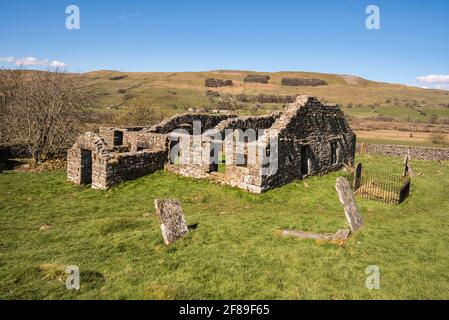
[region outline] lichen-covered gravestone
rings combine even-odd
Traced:
[[[155,207],[157,216],[159,217],[161,230],[164,241],[166,245],[170,245],[178,239],[188,233],[188,228],[186,224],[182,208],[179,202],[173,199],[163,200],[156,199],[154,202]]]
[[[353,192],[347,179],[343,177],[338,177],[336,184],[336,190],[339,196],[340,201],[344,208],[345,214],[351,230],[351,232],[355,232],[363,226],[364,222],[356,203]]]

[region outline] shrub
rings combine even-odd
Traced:
[[[447,145],[447,141],[444,135],[440,133],[432,133],[429,138],[429,142],[430,142],[435,145]]]
[[[83,87],[77,76],[57,71],[53,72],[25,72],[21,70],[3,70],[0,79],[0,91],[7,98],[1,106],[0,119],[0,137],[4,142],[15,145],[19,144],[25,146],[36,162],[61,157],[66,154],[66,149],[70,146],[84,124],[89,122],[87,109],[91,104],[92,98]]]
[[[220,95],[221,94],[217,92],[212,90],[207,90],[206,92],[206,96],[209,97],[219,97]]]
[[[111,81],[115,81],[123,79],[128,77],[128,75],[122,75],[118,76],[113,76],[109,78]]]
[[[433,113],[429,120],[429,123],[432,124],[436,124],[438,121],[438,116],[434,114]]]

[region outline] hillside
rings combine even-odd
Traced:
[[[449,116],[449,111],[445,111],[442,107],[449,104],[449,92],[440,90],[431,90],[386,83],[375,82],[352,76],[312,73],[296,72],[257,73],[245,71],[225,71],[162,73],[143,72],[135,73],[125,73],[113,71],[98,71],[81,74],[83,80],[88,87],[99,95],[99,104],[104,107],[112,107],[120,105],[129,96],[144,96],[158,104],[163,104],[166,108],[182,110],[189,106],[203,106],[209,104],[206,94],[205,80],[209,78],[228,79],[233,81],[233,86],[212,89],[222,94],[243,94],[254,95],[262,93],[266,94],[283,95],[308,94],[316,96],[329,102],[341,104],[345,106],[352,104],[357,109],[350,113],[358,116],[370,113],[369,106],[377,104],[382,107],[396,107],[399,113],[404,113],[402,108],[410,106],[434,108],[438,114]],[[306,87],[290,87],[281,85],[282,78],[317,78],[327,82],[328,86]],[[271,78],[268,84],[250,83],[242,82],[248,74],[262,74],[267,75]]]
[[[393,84],[370,81],[356,76],[298,72],[261,73],[246,71],[217,70],[209,72],[179,72],[171,73],[98,71],[81,74],[81,78],[86,87],[97,96],[96,106],[101,110],[111,110],[115,112],[127,111],[127,101],[136,97],[143,97],[146,102],[156,109],[163,109],[165,113],[171,114],[185,112],[191,107],[211,109],[226,108],[230,105],[224,102],[231,97],[233,107],[238,114],[261,114],[283,109],[286,103],[243,103],[234,99],[238,95],[254,96],[261,94],[280,96],[303,94],[313,95],[326,102],[341,104],[345,113],[349,116],[352,127],[356,130],[360,141],[380,143],[394,143],[418,145],[434,145],[428,141],[429,133],[438,132],[444,135],[449,144],[449,91],[424,89],[397,84]],[[281,82],[283,78],[294,78],[317,79],[325,81],[328,85],[318,86],[283,86]],[[206,88],[205,81],[209,78],[232,80],[233,85],[219,88]],[[245,77],[254,74],[267,75],[271,78],[267,84],[244,82]],[[218,96],[209,97],[205,94],[209,90]],[[386,135],[384,130],[389,130]]]
[[[99,71],[77,74],[85,90],[95,95],[94,106],[97,114],[106,113],[106,117],[100,117],[92,123],[92,128],[111,123],[108,119],[117,115],[125,115],[131,108],[132,100],[139,97],[139,102],[154,108],[161,116],[185,112],[191,107],[210,110],[232,108],[237,114],[263,114],[283,109],[288,102],[281,100],[274,103],[263,103],[259,101],[243,102],[237,99],[238,95],[253,98],[262,94],[276,98],[293,97],[298,94],[313,95],[326,102],[340,104],[348,117],[351,125],[356,130],[359,140],[374,143],[394,143],[418,145],[435,145],[431,142],[431,135],[436,132],[444,136],[449,145],[449,91],[424,89],[397,84],[384,83],[371,81],[355,76],[300,72],[292,72],[260,73],[247,71],[218,70],[207,72],[133,72]],[[282,86],[283,78],[298,78],[324,81],[328,85],[314,86]],[[232,81],[232,86],[214,88],[206,87],[205,83],[208,78]],[[248,75],[266,75],[270,78],[267,84],[243,82]]]

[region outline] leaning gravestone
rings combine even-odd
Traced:
[[[351,230],[353,232],[355,232],[363,226],[364,222],[356,203],[353,192],[350,186],[348,181],[343,177],[337,178],[336,186],[336,190],[339,196],[340,201],[344,208],[345,214]]]
[[[166,200],[162,200],[156,199],[154,202],[157,216],[159,217],[161,230],[164,241],[167,246],[173,243],[179,238],[183,236],[188,233],[188,228],[186,224],[184,216],[180,203],[176,200],[172,199]]]
[[[406,155],[404,161],[404,168],[403,177],[407,177],[408,176],[412,177],[415,176],[415,175],[411,166],[411,159],[410,155]]]

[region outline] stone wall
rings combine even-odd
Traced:
[[[134,152],[140,151],[144,149],[150,151],[162,151],[160,150],[166,151],[168,147],[168,142],[167,135],[155,133],[145,131],[143,132],[138,132],[133,135],[129,138],[131,145],[131,151]]]
[[[118,152],[114,148],[110,148],[103,138],[93,133],[88,132],[77,139],[74,145],[67,153],[67,177],[69,181],[78,185],[85,184],[91,184],[93,189],[106,189],[115,184],[125,181],[134,179],[146,175],[163,168],[164,164],[167,160],[167,153],[165,149],[145,150],[134,152]],[[106,130],[106,134],[112,131]]]
[[[327,85],[329,84],[325,81],[320,79],[312,78],[283,78],[280,83],[284,86],[322,86]]]
[[[261,176],[258,168],[253,168],[257,172],[254,174],[251,169],[245,167],[227,166],[224,173],[220,172],[209,172],[207,166],[203,165],[184,165],[166,164],[165,169],[170,172],[181,176],[199,179],[206,179],[219,184],[234,187],[254,193],[261,193],[265,190],[261,186]]]
[[[280,116],[280,112],[275,114],[272,114],[264,116],[245,116],[234,118],[228,119],[218,124],[214,129],[214,130],[223,132],[226,129],[243,129],[241,130],[253,129],[257,131],[257,129],[267,129],[271,127],[276,120]]]
[[[166,161],[167,156],[165,151],[150,152],[142,151],[140,152],[133,152],[114,155],[111,159],[106,162],[106,170],[105,183],[98,188],[100,189],[104,189],[121,182],[135,179],[147,175],[164,168],[164,164]]]
[[[166,134],[170,133],[177,129],[183,124],[188,124],[192,125],[194,121],[201,121],[202,129],[203,132],[212,128],[222,121],[231,118],[236,117],[235,115],[223,114],[212,114],[190,113],[186,113],[171,117],[166,119],[160,123],[150,128],[149,132],[157,133]]]
[[[266,75],[259,75],[253,74],[245,77],[244,82],[249,83],[256,83],[267,84],[270,79],[270,77]]]
[[[355,135],[348,125],[343,113],[338,106],[321,104],[317,99],[311,97],[303,96],[282,113],[269,115],[260,117],[250,116],[228,119],[220,123],[214,128],[214,132],[220,132],[223,138],[225,129],[267,129],[268,137],[278,133],[278,146],[277,171],[267,175],[262,175],[261,159],[257,159],[255,164],[239,165],[229,159],[227,154],[225,172],[221,173],[216,172],[206,163],[199,165],[170,165],[168,170],[183,176],[209,179],[256,193],[280,186],[299,178],[303,178],[312,175],[319,175],[340,169],[346,163],[353,164],[355,152]],[[201,146],[197,152],[209,154],[211,145],[207,143]],[[183,145],[182,149],[191,152],[195,152],[189,144]],[[235,161],[237,155],[235,149],[232,155]],[[249,144],[245,145],[245,153],[248,149]],[[305,173],[304,166],[308,167]],[[305,147],[308,152],[303,152]],[[258,140],[252,143],[258,144]]]
[[[80,136],[68,153],[67,175],[69,180],[77,184],[92,184],[93,188],[104,189],[121,182],[134,179],[151,173],[164,167],[169,171],[187,177],[208,179],[255,193],[259,193],[311,175],[323,174],[340,168],[346,163],[353,164],[355,149],[355,135],[346,122],[343,112],[337,106],[321,104],[316,98],[301,95],[297,100],[281,113],[275,113],[264,116],[254,116],[236,117],[235,115],[185,114],[174,116],[150,128],[104,128],[100,130],[101,135],[90,133]],[[268,157],[277,162],[277,169],[265,174],[266,165],[262,165],[262,160],[258,154],[253,164],[249,158],[248,149],[257,150],[260,145],[266,154],[263,158]],[[213,129],[208,136],[193,136],[191,132],[181,135],[171,133],[178,128],[190,128],[195,120],[201,121],[203,134],[206,130]],[[263,136],[256,135],[252,140],[234,132],[224,140],[226,128],[243,132],[248,129],[265,129]],[[226,163],[225,172],[218,172],[218,162],[217,145],[220,152],[226,151]],[[169,160],[170,148],[176,147],[176,136],[179,136],[180,158]],[[244,143],[244,148],[223,149],[223,143],[229,142],[228,138],[232,138],[236,142]],[[271,137],[276,137],[278,142],[277,157],[272,155],[277,152],[270,147]],[[237,153],[246,158],[245,163],[236,163]],[[114,134],[118,130],[121,134],[120,145],[115,141]],[[187,155],[193,155],[191,160],[195,161],[199,159],[198,163],[185,161]],[[201,143],[197,143],[196,138],[201,139]]]
[[[259,103],[263,104],[268,103],[274,104],[274,103],[278,104],[285,103],[293,103],[296,99],[297,96],[291,95],[279,95],[267,94],[251,95],[243,94],[239,94],[235,96],[237,100],[244,103]]]
[[[225,80],[219,79],[209,78],[205,80],[205,86],[208,87],[220,87],[229,86],[233,86],[233,81],[231,80]]]
[[[23,158],[30,158],[33,156],[32,155],[27,145],[17,144],[0,144],[0,160],[14,159]]]
[[[79,137],[72,148],[67,151],[67,176],[68,180],[76,184],[84,184],[83,177],[83,161],[82,154],[83,150],[87,150],[91,152],[92,167],[91,180],[92,185],[101,185],[105,182],[102,180],[105,175],[106,166],[105,166],[104,155],[108,153],[107,145],[101,137],[91,132],[87,132],[87,133]]]
[[[271,136],[277,131],[279,140],[278,153],[278,169],[276,173],[263,177],[262,188],[267,189],[283,185],[299,178],[303,178],[312,175],[319,175],[340,169],[344,163],[353,163],[355,155],[355,135],[348,125],[343,113],[338,106],[321,104],[317,99],[311,97],[303,96],[298,98],[296,103],[291,105],[272,126],[266,135]]]
[[[365,144],[365,150],[366,154],[396,157],[404,157],[409,154],[412,158],[410,159],[421,160],[440,161],[449,160],[449,148],[439,148],[425,147],[413,146],[389,145]],[[360,152],[361,145],[359,143],[357,146],[357,152]]]
[[[198,165],[178,164],[174,164],[168,163],[165,165],[165,169],[170,172],[184,177],[188,177],[198,179],[208,179],[212,178],[212,177],[208,171],[208,166]]]
[[[101,127],[99,130],[99,136],[104,140],[106,144],[112,148],[114,147],[114,137],[116,132],[121,132],[123,136],[123,141],[122,146],[127,146],[130,148],[136,141],[136,137],[141,136],[144,132],[145,128],[141,127],[124,128],[108,127]]]

